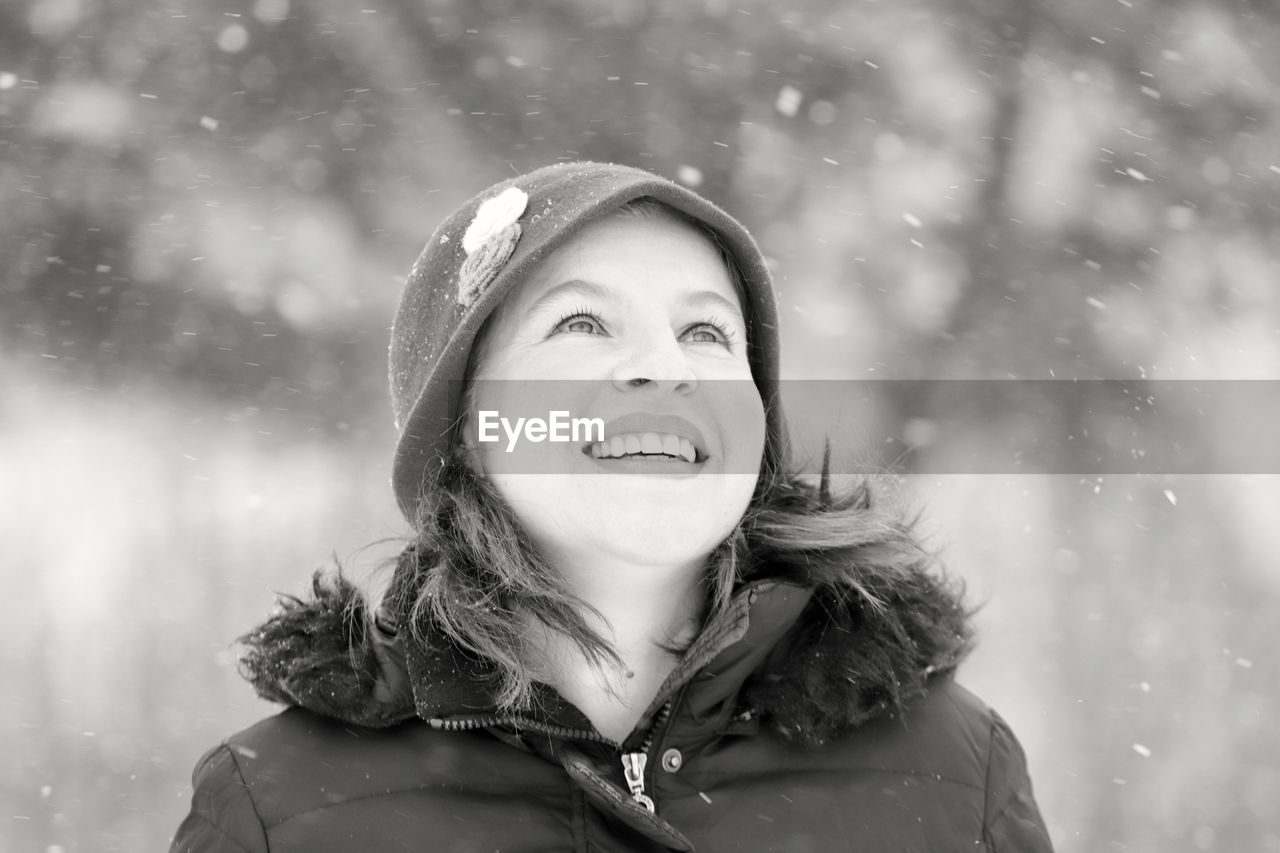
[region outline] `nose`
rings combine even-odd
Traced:
[[[649,335],[637,340],[628,349],[612,370],[612,381],[617,390],[626,391],[641,387],[651,387],[676,393],[691,393],[697,386],[698,379],[681,344],[668,330],[664,334]]]

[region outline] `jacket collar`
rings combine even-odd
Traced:
[[[746,710],[787,738],[816,744],[922,693],[931,678],[952,672],[968,649],[967,615],[942,584],[921,571],[872,578],[885,601],[875,607],[836,583],[807,584],[765,576],[743,583],[729,608],[708,624],[659,692],[655,707],[685,684],[685,712],[694,723],[723,727],[730,713]],[[398,630],[386,612],[370,613],[361,592],[340,573],[330,576],[315,574],[311,599],[285,598],[275,616],[240,640],[247,647],[239,668],[260,696],[358,725],[381,727],[418,717],[444,727],[495,715],[488,671],[483,662],[436,635],[417,640],[408,630]],[[548,687],[540,696],[540,718],[570,729],[590,729],[580,712]]]
[[[727,609],[710,620],[661,687],[643,718],[651,718],[661,705],[702,671],[714,677],[699,679],[697,689],[686,691],[687,710],[697,720],[735,695],[750,674],[757,669],[799,617],[813,592],[790,583],[758,581],[742,585]],[[394,629],[386,612],[375,614],[373,642],[379,647],[380,668],[376,689],[384,702],[406,709],[411,705],[415,716],[440,725],[497,716],[483,664],[450,644],[415,642]],[[590,724],[575,707],[546,685],[539,685],[539,714],[548,724],[571,729],[590,728]]]

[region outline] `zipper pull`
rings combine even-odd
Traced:
[[[647,756],[643,751],[634,753],[625,753],[621,756],[624,773],[624,777],[634,801],[651,813],[656,813],[655,806],[651,798],[645,794],[643,774],[647,763]]]

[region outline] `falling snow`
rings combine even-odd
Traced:
[[[1280,490],[1271,384],[1280,379],[1280,294],[1277,279],[1280,4],[1218,0],[1021,3],[1016,17],[946,2],[606,4],[401,3],[374,7],[261,0],[229,5],[26,0],[10,23],[21,30],[0,63],[0,257],[1,498],[0,541],[25,566],[0,613],[15,635],[0,680],[30,689],[47,719],[12,718],[7,789],[16,796],[6,848],[62,853],[125,838],[136,849],[164,849],[189,798],[190,762],[244,720],[251,694],[235,683],[234,635],[263,616],[272,589],[299,590],[308,568],[406,530],[386,484],[392,432],[383,385],[387,329],[408,270],[448,208],[483,185],[540,163],[586,156],[639,165],[702,191],[748,225],[775,273],[787,376],[875,380],[876,401],[808,408],[786,387],[782,404],[803,461],[885,448],[948,570],[985,603],[972,669],[1024,742],[1043,808],[1066,850],[1279,849],[1266,774],[1235,772],[1271,754],[1280,707],[1271,615],[1280,605]],[[1151,405],[1099,407],[1090,380],[1146,379]],[[1024,405],[996,411],[967,380],[1030,380]],[[933,399],[909,383],[942,377],[970,393]],[[1261,380],[1226,406],[1222,380]],[[1176,742],[1185,721],[1223,721]],[[458,251],[461,226],[437,237]]]
[[[701,185],[703,181],[703,174],[701,170],[696,167],[686,164],[680,166],[677,170],[676,176],[679,181],[687,186],[695,188]]]
[[[775,101],[775,109],[784,116],[792,117],[796,115],[803,99],[802,92],[791,85],[785,85],[779,91]]]

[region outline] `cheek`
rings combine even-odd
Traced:
[[[599,396],[608,383],[597,380],[543,379],[481,379],[473,382],[468,396],[467,419],[464,423],[464,435],[468,444],[486,455],[527,460],[533,467],[506,467],[510,472],[562,474],[565,464],[558,452],[584,445],[589,439],[590,420],[593,416]],[[488,440],[480,442],[482,428]]]
[[[601,548],[607,547],[610,538],[607,526],[600,523],[598,511],[601,503],[590,498],[576,477],[546,474],[533,476],[490,471],[486,478],[516,518],[522,530],[545,555],[564,549],[595,546]],[[598,542],[592,538],[599,533],[604,539]]]
[[[759,471],[764,449],[765,435],[765,416],[763,402],[753,380],[735,380],[718,383],[714,386],[715,396],[713,403],[719,415],[722,445],[725,449],[726,463],[725,473],[733,475],[756,475]]]

